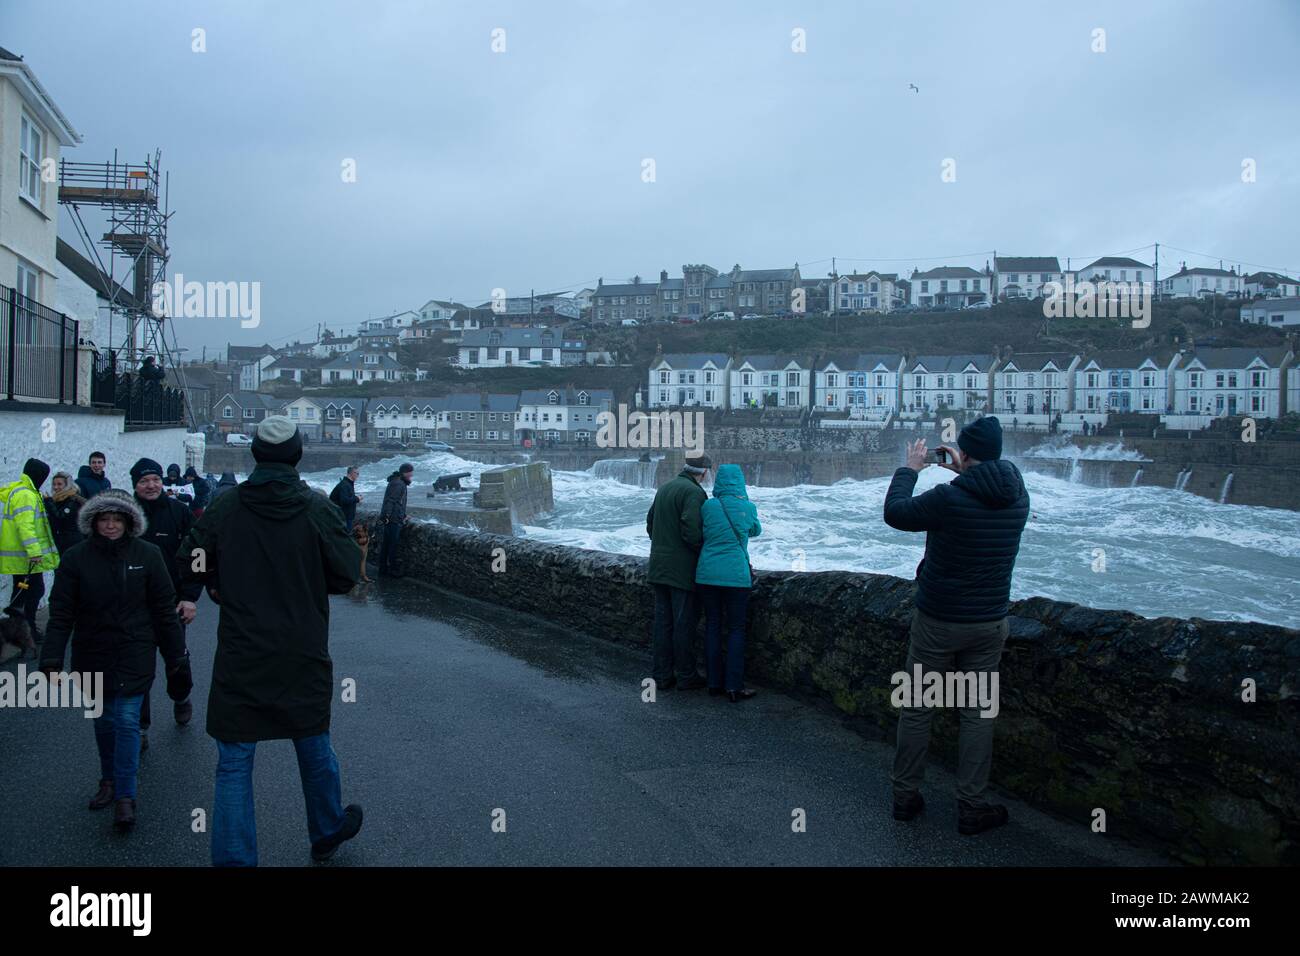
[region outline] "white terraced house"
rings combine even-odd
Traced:
[[[1199,298],[1215,295],[1221,295],[1231,298],[1239,298],[1245,293],[1245,279],[1234,270],[1225,270],[1218,268],[1196,268],[1188,269],[1184,262],[1179,272],[1160,280],[1160,289],[1162,296],[1177,298]]]
[[[459,344],[457,366],[464,368],[486,368],[519,365],[537,365],[552,366],[580,364],[585,360],[585,342],[578,340],[566,340],[559,331],[545,328],[490,328],[465,332]]]
[[[688,353],[684,354],[664,354],[652,362],[649,370],[648,401],[649,408],[682,407],[702,407],[722,409],[728,408],[728,375],[732,365],[730,357],[720,353]]]
[[[366,407],[367,417],[373,429],[374,437],[380,439],[415,440],[436,438],[445,402],[440,398],[411,398],[399,396],[371,398]]]
[[[540,390],[524,390],[519,397],[518,415],[514,426],[517,440],[521,443],[529,439],[556,442],[592,443],[600,426],[599,417],[601,413],[611,411],[614,398],[612,390],[560,387]]]
[[[1012,356],[1003,362],[994,377],[993,392],[993,413],[1008,419],[1014,416],[1051,416],[1073,410],[1075,370],[1081,361],[1080,355],[1067,352],[1057,353],[1026,353]]]
[[[1258,272],[1244,277],[1245,294],[1251,298],[1277,298],[1300,297],[1300,281],[1281,273],[1269,272]]]
[[[1287,373],[1296,358],[1287,347],[1257,349],[1232,347],[1228,348],[1198,348],[1183,354],[1174,374],[1174,411],[1180,413],[1277,418],[1280,414]]]
[[[1095,282],[1110,282],[1118,284],[1149,283],[1154,282],[1154,267],[1128,257],[1102,257],[1075,273],[1075,283],[1084,281]]]
[[[1024,298],[1033,299],[1043,297],[1049,293],[1044,290],[1048,283],[1064,283],[1063,273],[1057,257],[1011,257],[999,256],[994,258],[995,284],[995,295],[1000,300]]]
[[[793,409],[808,408],[811,380],[811,363],[806,359],[789,355],[747,355],[740,358],[730,371],[730,408],[758,408],[766,406]]]
[[[1300,296],[1291,298],[1266,298],[1241,306],[1240,321],[1256,324],[1264,324],[1274,328],[1281,328],[1300,325]]]
[[[1131,350],[1114,350],[1092,353],[1075,368],[1075,412],[1114,413],[1137,412],[1151,414],[1165,414],[1173,405],[1173,371],[1179,360],[1179,353],[1169,350],[1154,352]]]
[[[922,308],[941,307],[958,308],[982,301],[990,301],[992,277],[969,267],[941,267],[924,272],[914,271],[910,279],[911,304]]]
[[[818,411],[847,412],[853,415],[880,419],[898,410],[900,401],[901,372],[904,366],[904,355],[896,353],[844,355],[833,357],[815,373],[814,406]]]
[[[899,287],[897,274],[870,272],[840,276],[834,283],[834,290],[831,294],[831,310],[838,312],[853,312],[875,310],[886,313],[906,302],[906,296]]]
[[[932,413],[941,409],[970,412],[988,412],[991,389],[991,374],[999,364],[992,354],[960,355],[921,355],[905,366],[902,390],[902,409],[912,413]]]

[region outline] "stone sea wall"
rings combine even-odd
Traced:
[[[1019,798],[1089,827],[1097,807],[1106,813],[1107,833],[1156,847],[1180,861],[1197,864],[1298,864],[1300,852],[1300,631],[1270,625],[1154,618],[1035,598],[1012,605],[1011,633],[1002,662],[994,782]],[[890,675],[903,668],[914,585],[895,577],[836,571],[819,573],[759,572],[751,609],[747,673],[756,682],[835,707],[862,732],[891,740],[897,716],[890,704]],[[648,646],[652,608],[643,559],[422,525],[404,531],[401,560],[413,578],[474,598],[527,612],[583,633]],[[934,722],[932,753],[946,761],[955,755],[955,716],[941,711]],[[506,570],[493,572],[493,548],[505,548]],[[1241,700],[1246,677],[1257,685],[1255,702]]]

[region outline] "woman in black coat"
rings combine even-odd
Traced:
[[[79,527],[88,539],[70,548],[61,558],[50,600],[50,619],[41,655],[41,668],[48,673],[62,670],[66,646],[71,638],[71,671],[79,673],[103,673],[102,712],[94,721],[101,768],[99,790],[88,806],[97,810],[114,803],[114,827],[129,830],[135,823],[137,771],[139,763],[141,702],[153,679],[155,649],[160,649],[167,667],[169,697],[180,700],[188,696],[191,680],[183,633],[177,615],[175,593],[164,556],[156,546],[139,539],[146,526],[143,510],[126,491],[108,490],[93,497],[80,508]]]
[[[52,479],[52,495],[44,498],[48,518],[55,545],[60,555],[84,539],[79,527],[78,517],[85,500],[80,494],[78,486],[67,472],[61,471],[55,473]]]

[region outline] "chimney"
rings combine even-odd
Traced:
[[[666,283],[668,279],[668,274],[666,270],[661,270],[660,279],[661,283]]]

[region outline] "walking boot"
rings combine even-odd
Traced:
[[[114,782],[111,780],[101,780],[99,783],[99,788],[96,794],[91,800],[88,805],[88,809],[93,810],[104,809],[114,802]]]
[[[115,801],[113,827],[120,832],[130,831],[134,827],[136,820],[136,802],[134,798],[122,797]]]

